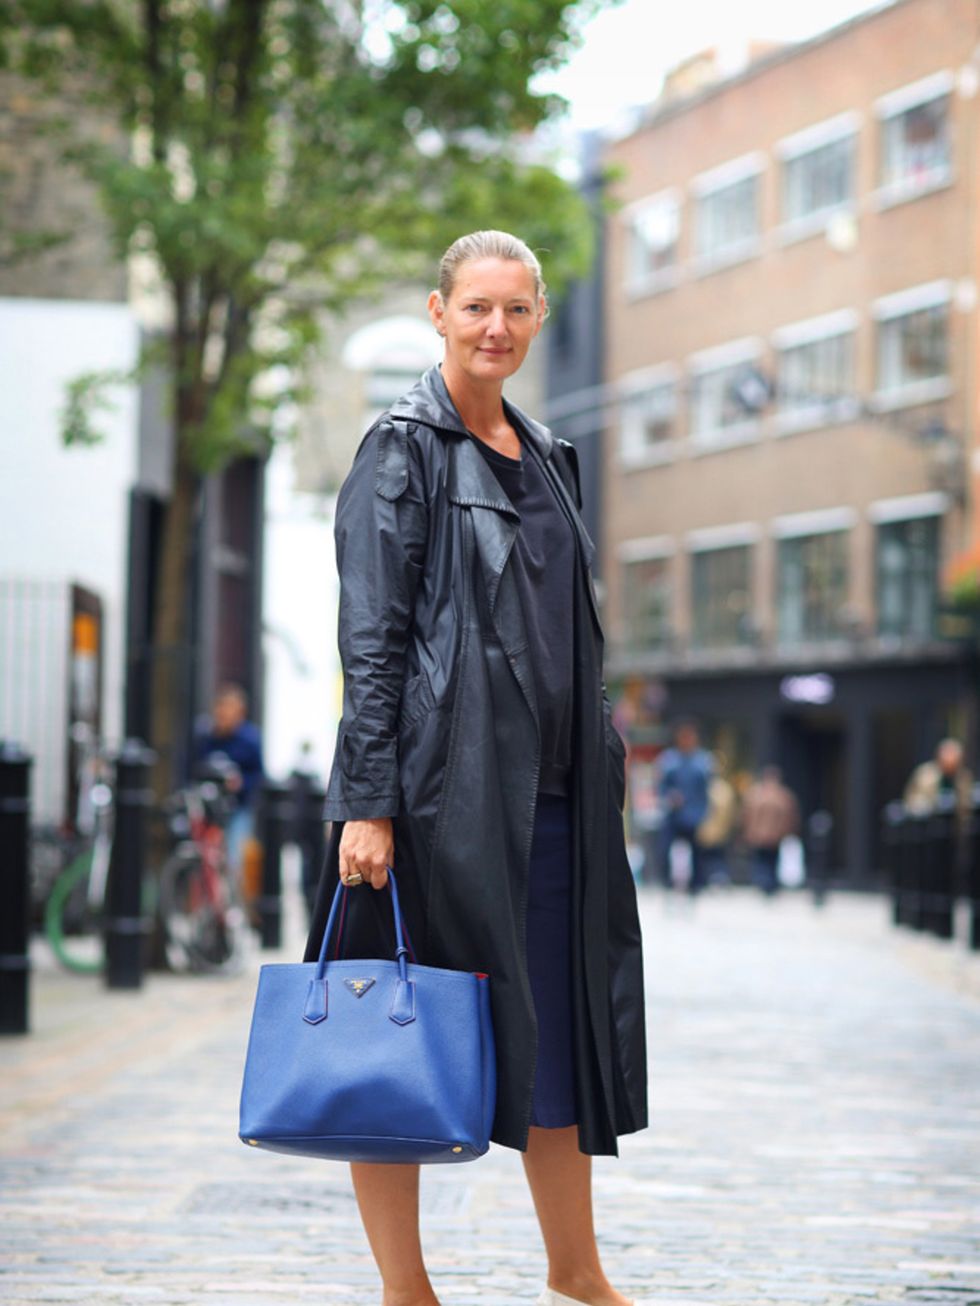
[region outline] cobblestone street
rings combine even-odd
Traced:
[[[652,1128],[624,1142],[621,1159],[596,1163],[599,1222],[610,1277],[649,1306],[705,1306],[717,1304],[980,1303],[980,961],[957,948],[895,933],[880,899],[835,897],[821,914],[803,896],[767,902],[746,891],[714,892],[693,906],[647,890],[642,897],[647,947]],[[0,1301],[274,1306],[278,1303],[378,1303],[377,1281],[342,1166],[254,1153],[236,1140],[237,1097],[255,975],[217,981],[152,975],[141,994],[106,993],[96,981],[60,975],[41,957],[34,981],[33,1034],[0,1042]],[[433,1169],[423,1176],[425,1235],[434,1280],[445,1306],[532,1303],[544,1282],[544,1265],[517,1154],[497,1149],[477,1164]],[[293,916],[289,960],[298,955],[298,921]]]

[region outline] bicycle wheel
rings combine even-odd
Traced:
[[[174,971],[209,972],[232,972],[244,962],[249,925],[244,910],[224,878],[220,880],[217,892],[209,889],[200,857],[196,852],[177,852],[165,863],[160,872],[159,905],[167,963]]]
[[[69,863],[57,878],[46,903],[44,917],[45,933],[57,960],[67,969],[76,973],[93,974],[100,972],[104,966],[104,945],[101,910],[101,896],[96,907],[89,891],[89,883],[95,861],[94,848],[84,850]]]

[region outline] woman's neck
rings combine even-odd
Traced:
[[[496,444],[502,432],[510,429],[503,407],[502,383],[496,381],[476,386],[465,374],[452,366],[451,360],[445,359],[441,366],[443,379],[453,404],[467,429],[480,438]]]

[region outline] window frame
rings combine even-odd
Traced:
[[[753,523],[741,523],[736,525],[689,532],[687,539],[687,546],[690,558],[689,573],[690,649],[696,655],[711,655],[734,652],[754,647],[756,547],[761,533]],[[745,565],[744,587],[746,596],[745,610],[741,615],[747,622],[746,626],[733,632],[734,637],[717,640],[705,638],[700,617],[702,610],[698,602],[699,571],[722,555],[742,554]]]
[[[878,120],[877,185],[873,198],[877,208],[884,209],[925,196],[952,184],[955,175],[952,107],[954,103],[955,77],[951,71],[943,70],[898,88],[875,101],[874,111]],[[905,175],[889,180],[884,179],[888,130],[897,120],[913,110],[932,104],[941,99],[947,100],[946,125],[947,160],[919,177]]]
[[[937,624],[940,611],[943,516],[943,511],[920,511],[901,516],[890,514],[881,515],[874,522],[874,567],[875,633],[879,643],[888,646],[929,643],[938,639]],[[885,532],[929,524],[933,529],[931,567],[931,611],[927,631],[915,630],[908,627],[899,631],[883,629],[883,580],[882,557],[883,536]],[[900,580],[902,590],[903,616],[908,616],[914,609],[914,602],[909,602],[917,578],[915,569],[907,566]],[[906,544],[906,557],[912,556],[915,551]]]
[[[785,653],[812,647],[824,647],[844,642],[849,637],[845,627],[816,631],[806,629],[806,586],[798,584],[791,589],[801,596],[802,602],[799,639],[791,637],[784,628],[783,596],[787,550],[795,545],[804,550],[807,543],[817,540],[843,539],[841,573],[843,581],[838,611],[846,607],[850,600],[853,571],[851,553],[853,527],[856,523],[856,516],[851,510],[841,509],[819,513],[795,515],[796,526],[773,530],[776,538],[775,595],[775,643],[780,652]],[[792,523],[795,518],[784,518],[785,523]],[[802,574],[806,567],[805,559],[800,569]]]
[[[692,451],[698,455],[711,453],[758,440],[762,430],[762,419],[758,416],[746,416],[740,421],[698,429],[698,386],[707,377],[717,373],[754,365],[761,367],[764,359],[764,343],[759,337],[744,337],[725,344],[696,352],[688,357],[686,366],[688,399],[688,435]]]
[[[618,382],[617,425],[618,436],[617,447],[619,464],[624,469],[635,469],[659,465],[672,460],[676,455],[678,446],[680,409],[680,373],[676,366],[668,363],[638,370],[621,377]],[[644,396],[663,390],[673,390],[672,432],[661,443],[645,445],[636,437],[631,438],[628,427],[630,408],[637,406]]]
[[[680,244],[682,223],[682,199],[680,191],[672,187],[660,191],[633,202],[625,210],[623,215],[626,235],[624,253],[624,283],[627,296],[632,300],[672,288],[677,284],[681,275]],[[638,237],[638,227],[644,216],[652,212],[672,208],[676,228],[673,247],[674,253],[672,261],[663,267],[643,274],[637,272],[634,257],[634,243]]]
[[[858,331],[862,321],[858,309],[847,308],[790,324],[776,329],[770,337],[776,381],[773,429],[778,436],[805,430],[819,429],[855,420],[860,414],[860,402],[857,396],[857,377],[856,372]],[[802,349],[830,340],[848,338],[851,342],[850,377],[851,392],[843,394],[833,400],[789,407],[782,405],[780,383],[784,356],[793,350]]]
[[[954,300],[954,286],[951,280],[941,280],[911,287],[897,293],[882,297],[873,302],[871,311],[875,326],[875,369],[876,385],[872,398],[873,407],[880,412],[938,401],[950,397],[954,389],[950,367],[951,317]],[[884,385],[884,368],[885,330],[895,322],[935,308],[944,308],[946,313],[946,371],[941,375]]]
[[[692,229],[693,251],[692,265],[696,276],[706,275],[745,261],[761,254],[763,240],[762,184],[767,162],[766,155],[761,151],[753,151],[697,175],[688,183],[692,202]],[[752,233],[723,245],[706,250],[701,246],[702,203],[715,199],[723,193],[749,181],[753,183],[755,190],[755,226]]]
[[[775,154],[779,164],[779,191],[780,213],[779,237],[785,245],[825,231],[829,219],[841,214],[857,216],[857,145],[862,122],[860,113],[850,111],[821,121],[783,138],[775,144]],[[794,216],[787,215],[787,190],[789,166],[829,148],[846,142],[850,145],[849,172],[849,192],[846,198]]]
[[[615,552],[620,574],[620,647],[629,654],[664,654],[670,652],[674,640],[673,612],[676,577],[676,546],[671,536],[655,536],[622,541]],[[651,563],[661,564],[663,571],[665,595],[660,636],[655,642],[638,642],[631,627],[628,574],[629,568]]]

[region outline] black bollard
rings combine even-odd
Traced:
[[[282,907],[281,902],[281,860],[283,845],[288,842],[293,810],[293,799],[291,786],[267,779],[262,785],[260,807],[260,836],[263,850],[262,865],[262,885],[257,904],[259,914],[261,945],[264,949],[275,949],[281,946]]]
[[[956,795],[943,793],[938,796],[935,807],[929,815],[926,826],[926,854],[923,861],[924,877],[922,912],[922,928],[940,938],[951,939],[954,932],[954,912],[955,882],[958,859],[959,827]]]
[[[966,869],[966,890],[969,907],[970,922],[969,927],[969,948],[980,952],[980,785],[974,787],[969,815]]]
[[[156,755],[138,739],[128,739],[115,759],[115,819],[106,893],[105,948],[105,978],[107,986],[114,989],[138,989],[142,986],[145,957],[145,943],[150,931],[150,921],[143,913],[143,896],[147,856],[147,814],[153,803],[153,794],[150,785],[150,770]]]
[[[326,842],[326,831],[322,813],[325,799],[325,789],[313,773],[296,770],[291,775],[293,807],[292,838],[299,848],[301,857],[301,883],[308,912],[311,916],[324,859]]]
[[[20,1034],[28,1032],[30,959],[29,954],[30,905],[29,840],[31,758],[14,743],[0,743],[0,1034]]]
[[[882,815],[882,846],[886,860],[886,871],[891,888],[892,900],[892,921],[897,926],[905,924],[908,906],[907,899],[906,837],[907,833],[906,809],[902,801],[894,801],[886,806]]]
[[[928,893],[930,849],[929,830],[929,814],[920,810],[914,810],[909,813],[908,826],[908,918],[906,923],[915,930],[925,930],[928,918]]]
[[[833,818],[830,812],[822,809],[812,813],[807,822],[807,872],[815,906],[821,906],[825,903],[829,879],[830,845],[833,828]]]

